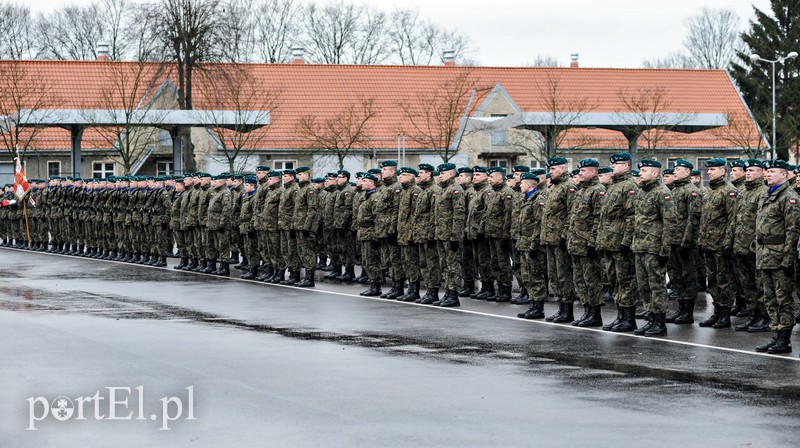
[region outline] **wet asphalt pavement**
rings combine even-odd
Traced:
[[[795,333],[795,353],[780,357],[752,352],[768,335],[670,325],[668,338],[645,338],[514,318],[525,307],[462,299],[461,309],[445,309],[359,297],[362,286],[320,282],[309,290],[118,263],[0,248],[0,447],[79,446],[237,446],[567,446],[571,445],[634,446],[797,446],[800,421],[800,341]],[[86,401],[83,421],[72,417],[59,422],[43,405],[63,395],[74,403],[99,391],[100,400]],[[130,419],[109,420],[109,388],[117,388],[116,416],[134,414]],[[614,319],[612,306],[604,310],[604,319]],[[698,316],[709,313],[706,304],[698,307]],[[556,304],[546,303],[546,312],[553,312]],[[184,408],[177,418],[177,402]]]

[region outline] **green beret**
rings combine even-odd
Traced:
[[[601,174],[609,174],[613,172],[613,171],[612,167],[608,166],[603,167],[599,168],[598,173]]]
[[[325,178],[319,177],[311,179],[311,182],[317,184],[323,183],[325,182]]]
[[[548,174],[546,170],[542,168],[536,168],[529,171],[533,174],[538,175],[536,176],[544,175]]]
[[[397,167],[397,161],[393,160],[385,160],[381,162],[380,161],[379,166],[380,168],[389,167]]]
[[[367,171],[368,174],[373,174],[373,175],[377,174],[381,174],[381,172],[382,172],[380,168],[372,168]]]
[[[499,166],[491,166],[493,167],[489,167],[487,171],[489,174],[496,173],[500,173],[504,175],[505,175],[506,172],[504,167]]]
[[[219,174],[221,175],[214,176],[213,175],[212,180],[225,180],[229,177],[225,174]]]
[[[258,179],[254,176],[247,176],[244,178],[244,182],[247,183],[252,184],[256,184],[258,183]]]
[[[530,167],[523,165],[517,165],[512,167],[512,171],[515,172],[528,172],[530,171]]]
[[[727,164],[725,159],[723,158],[713,158],[706,161],[705,162],[705,166],[706,168],[713,167],[725,167]]]
[[[365,172],[356,172],[356,178],[359,179],[363,178],[367,173]]]
[[[334,172],[328,172],[325,177],[328,178],[336,178],[338,175],[338,173]]]
[[[611,155],[610,158],[610,162],[613,164],[618,162],[629,161],[633,158],[632,157],[630,153],[626,152],[619,152],[621,153],[616,153]]]
[[[576,176],[580,173],[580,169],[578,169],[576,168],[571,171],[570,175],[574,177],[575,176]]]
[[[660,162],[656,160],[648,159],[643,159],[637,165],[640,170],[643,167],[650,167],[661,168],[662,166]]]
[[[212,177],[210,173],[205,172],[201,172],[200,174],[199,172],[199,177],[204,178],[208,177],[208,178]]]
[[[664,169],[663,172],[664,175],[674,175],[674,169]]]
[[[765,163],[765,167],[770,168],[776,168],[780,169],[789,170],[791,169],[791,165],[787,162],[783,160],[778,159],[776,160],[770,161],[766,161]]]
[[[230,178],[236,180],[240,180],[244,178],[244,175],[242,174],[232,174],[231,173]]]
[[[640,173],[640,171],[635,169],[631,171],[632,177],[639,177]]]
[[[537,175],[532,172],[523,172],[520,176],[520,180],[533,180],[537,182],[539,181],[539,179]]]
[[[350,172],[346,170],[339,170],[338,172],[337,170],[337,175],[343,175],[347,177],[349,179],[351,176]]]
[[[800,174],[800,165],[795,165],[793,169],[793,172],[796,174]]]
[[[477,165],[472,167],[473,173],[481,172],[482,173],[488,173],[488,169],[486,167]]]
[[[699,169],[695,169],[691,171],[691,176],[701,176],[701,171]]]
[[[296,175],[297,173],[297,171],[293,169],[286,169],[282,171],[283,176],[284,175]]]
[[[413,168],[411,167],[402,167],[401,169],[400,167],[399,173],[402,174],[406,173],[407,174],[411,174],[415,176],[419,176],[419,172]]]
[[[256,171],[270,171],[270,167],[266,165],[259,165],[256,167]]]
[[[468,174],[473,174],[473,169],[469,167],[461,167],[457,169],[457,174],[467,173]]]
[[[674,163],[674,167],[683,167],[687,168],[691,170],[694,169],[694,165],[689,161],[685,159],[679,159]]]
[[[439,172],[446,171],[455,170],[456,168],[455,164],[448,162],[444,163],[443,163],[438,166],[438,170]]]
[[[761,160],[757,159],[749,159],[744,161],[744,168],[755,167],[764,168],[764,164]]]
[[[508,173],[510,174],[506,174],[505,177],[506,180],[511,180],[515,178],[514,175],[515,174]]]
[[[436,169],[431,165],[426,163],[423,163],[418,165],[418,169],[421,171],[427,171],[432,172]]]
[[[282,172],[278,170],[272,170],[274,171],[270,171],[267,173],[267,177],[280,177],[282,174]],[[258,179],[254,177],[256,180]]]
[[[440,175],[440,172],[438,170],[434,170],[432,173],[433,176],[435,177]]]
[[[554,158],[550,158],[547,162],[547,166],[549,167],[559,165],[563,165],[567,164],[567,159],[563,157],[552,157]]]
[[[310,170],[310,167],[306,166],[300,166],[294,170],[297,174],[305,172]]]
[[[176,181],[174,182],[182,184],[184,183],[184,178],[180,177],[174,180]]]
[[[599,166],[599,161],[596,159],[591,158],[587,158],[581,160],[578,165],[578,168],[591,167],[598,168]]]
[[[376,183],[378,182],[378,178],[374,175],[369,173],[366,173],[363,177],[364,180],[370,180]]]
[[[552,177],[553,176],[549,173],[548,173],[545,175],[546,179],[551,179]]]
[[[742,168],[744,168],[745,160],[738,159],[729,162],[731,168],[737,167]]]

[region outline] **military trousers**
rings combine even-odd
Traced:
[[[668,309],[668,300],[666,292],[666,265],[662,266],[658,255],[647,253],[635,253],[635,270],[639,295],[643,303],[645,310],[655,314],[666,313]]]
[[[371,283],[381,283],[383,279],[381,271],[380,256],[380,243],[377,241],[361,241],[362,261],[362,271],[366,272],[367,277]]]
[[[299,270],[301,262],[299,257],[297,243],[297,237],[294,230],[280,230],[280,237],[281,251],[284,267],[290,270],[295,271]]]
[[[420,269],[423,280],[427,289],[436,288],[440,287],[442,280],[442,276],[440,266],[439,254],[436,240],[429,240],[428,242],[419,245],[420,251]]]
[[[520,253],[513,246],[510,252],[512,273],[517,282],[521,287],[525,285],[524,271],[521,268],[522,261]]]
[[[758,271],[763,289],[764,305],[770,318],[770,326],[771,330],[776,331],[792,329],[795,324],[795,318],[793,304],[793,293],[794,289],[793,278],[793,273],[786,269],[763,269]]]
[[[257,255],[258,251],[258,234],[254,231],[242,235],[242,243],[241,250],[251,269],[256,269],[258,265],[259,256]]]
[[[174,229],[173,234],[176,245],[182,257],[189,257],[189,252],[187,249],[185,241],[186,231],[178,229]]]
[[[230,234],[229,229],[225,228],[212,230],[208,230],[209,238],[209,246],[212,251],[212,256],[209,256],[208,259],[216,259],[217,256],[221,262],[230,262]]]
[[[457,291],[461,286],[463,278],[461,265],[462,261],[461,245],[458,241],[458,247],[452,247],[449,241],[438,241],[437,244],[439,259],[442,266],[442,274],[446,290]]]
[[[732,277],[733,275],[733,267],[730,261],[724,257],[722,251],[705,251],[706,274],[708,279],[708,291],[711,295],[714,303],[720,306],[733,306],[735,299],[735,290]]]
[[[265,264],[276,267],[279,266],[284,266],[284,258],[281,249],[280,231],[262,231],[266,245],[266,254],[267,258],[263,260]]]
[[[699,290],[706,290],[707,286],[707,273],[705,261],[705,254],[697,248],[693,250],[693,255],[695,258],[695,265],[697,268],[697,281]]]
[[[404,272],[399,247],[396,243],[392,243],[385,239],[381,239],[381,258],[387,269],[391,278],[398,281],[402,279]]]
[[[308,231],[298,231],[297,243],[299,260],[301,264],[307,271],[314,270],[317,264],[317,252],[316,254],[317,243],[316,239],[318,235],[314,232]]]
[[[755,262],[750,259],[747,254],[735,254],[734,261],[735,278],[739,286],[737,292],[740,296],[748,310],[754,310],[758,308],[759,303],[759,299],[761,295],[760,286],[760,278],[757,280]]]
[[[462,255],[462,269],[465,286],[473,286],[477,276],[477,264],[475,255],[476,253],[475,241],[465,239],[463,244]]]
[[[259,256],[259,260],[263,260],[266,265],[271,258],[270,249],[268,241],[268,235],[271,233],[261,229],[256,229],[257,239],[257,251]],[[279,243],[278,250],[280,253],[280,232],[270,232],[275,233],[278,237]]]
[[[419,282],[420,280],[420,265],[419,246],[413,243],[400,246],[401,256],[403,263],[403,269],[404,273],[403,278],[407,279],[410,283]]]
[[[493,268],[493,277],[498,283],[499,287],[508,287],[512,285],[513,279],[511,260],[511,244],[510,239],[500,238],[490,238],[489,241],[491,257]]]
[[[557,301],[562,302],[572,302],[574,299],[574,291],[573,276],[571,258],[565,249],[555,245],[547,245],[546,250],[548,278]]]
[[[522,276],[526,279],[524,284],[532,301],[544,301],[547,297],[548,293],[546,279],[546,254],[541,248],[520,253],[521,263],[520,267],[523,271]]]
[[[491,248],[490,247],[489,240],[485,238],[473,240],[473,249],[477,271],[480,276],[482,283],[487,282],[492,282],[495,280],[492,268]]]
[[[347,267],[351,267],[355,265],[357,245],[355,243],[355,235],[350,229],[340,229],[338,232],[338,239],[337,252],[341,254],[341,264]]]
[[[575,291],[580,301],[583,305],[598,306],[603,304],[602,300],[601,265],[600,260],[597,256],[593,257],[576,255],[572,256],[573,266],[573,275]]]
[[[695,300],[698,294],[698,274],[695,255],[694,251],[690,249],[683,251],[679,245],[671,245],[670,250],[670,259],[667,270],[672,287],[672,289],[678,292],[680,298]]]
[[[618,307],[631,307],[636,305],[636,287],[637,283],[635,269],[635,262],[633,253],[629,253],[625,255],[617,251],[604,251],[604,266],[606,269],[606,275],[612,288],[614,301]]]

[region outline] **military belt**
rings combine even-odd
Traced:
[[[781,236],[777,237],[758,237],[756,241],[760,244],[771,245],[785,244],[785,237]]]

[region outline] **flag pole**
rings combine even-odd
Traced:
[[[30,249],[32,248],[32,244],[28,219],[27,206],[27,200],[23,200],[23,211],[25,222],[28,245],[29,250]]]

